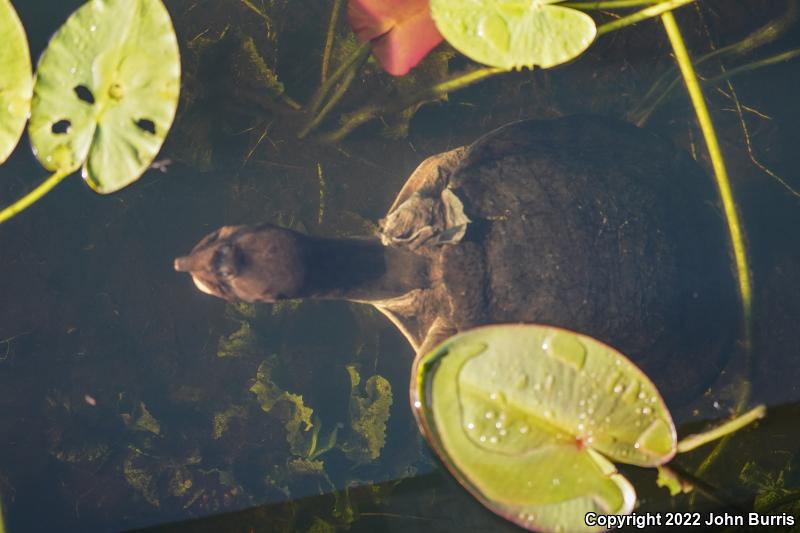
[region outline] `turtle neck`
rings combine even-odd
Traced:
[[[406,250],[390,246],[385,246],[376,238],[342,238],[332,239],[308,236],[303,239],[307,271],[301,297],[325,299],[343,299],[368,303],[398,297],[416,289],[430,287],[430,259]]]

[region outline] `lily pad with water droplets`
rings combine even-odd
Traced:
[[[0,61],[0,130],[0,163],[4,162],[15,148],[27,121],[30,109],[33,80],[32,81],[31,63],[27,39],[24,29],[14,9],[9,0],[0,0]]]
[[[412,388],[416,417],[429,441],[453,475],[490,510],[524,527],[541,531],[599,531],[584,524],[585,513],[626,514],[631,512],[636,500],[634,488],[613,466],[612,461],[643,466],[657,466],[670,460],[676,452],[676,432],[670,415],[654,385],[635,365],[612,348],[589,337],[560,329],[535,325],[502,325],[477,328],[454,336],[418,361],[415,383]]]
[[[451,45],[470,58],[482,64],[508,69],[539,66],[547,68],[564,63],[580,55],[594,40],[596,33],[595,23],[589,15],[573,9],[554,5],[558,0],[431,0],[431,13],[438,29]]]
[[[29,132],[36,157],[50,171],[72,172],[83,166],[83,177],[95,191],[103,194],[117,191],[138,179],[156,156],[174,119],[180,88],[180,61],[177,41],[169,15],[161,0],[91,0],[72,14],[53,37],[38,64]]]

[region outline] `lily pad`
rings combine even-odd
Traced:
[[[91,0],[72,14],[53,37],[38,64],[29,132],[36,157],[50,171],[72,172],[83,166],[83,177],[96,192],[105,194],[117,191],[139,178],[156,156],[174,119],[180,88],[180,61],[177,41],[169,15],[161,0]]]
[[[431,444],[453,475],[489,509],[521,526],[542,531],[598,531],[584,524],[585,513],[624,514],[631,513],[637,497],[631,484],[614,468],[612,461],[652,467],[669,461],[676,452],[676,432],[670,415],[653,383],[630,361],[610,347],[583,335],[560,329],[535,325],[499,325],[474,329],[452,337],[418,361],[413,392],[416,418]]]
[[[594,40],[596,33],[595,23],[589,15],[577,10],[555,5],[559,0],[522,1],[518,0],[431,0],[431,14],[440,32],[451,45],[470,58],[486,65],[508,69],[539,66],[547,68],[564,63],[580,55]]]
[[[0,105],[0,163],[4,162],[15,148],[24,128],[30,111],[33,83],[29,47],[23,26],[9,0],[0,0],[0,43],[4,43],[0,47]]]

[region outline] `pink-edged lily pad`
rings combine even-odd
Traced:
[[[383,68],[392,75],[400,76],[405,74],[416,65],[435,47],[444,39],[431,18],[429,0],[350,0],[348,4],[348,18],[350,26],[361,42],[371,41],[373,53]]]

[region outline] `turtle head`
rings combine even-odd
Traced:
[[[225,226],[203,238],[194,248],[189,255],[175,259],[174,270],[191,274],[195,284],[202,292],[231,301],[268,302],[302,297],[306,278],[306,252],[304,244],[304,236],[290,230],[266,224],[255,226]]]

